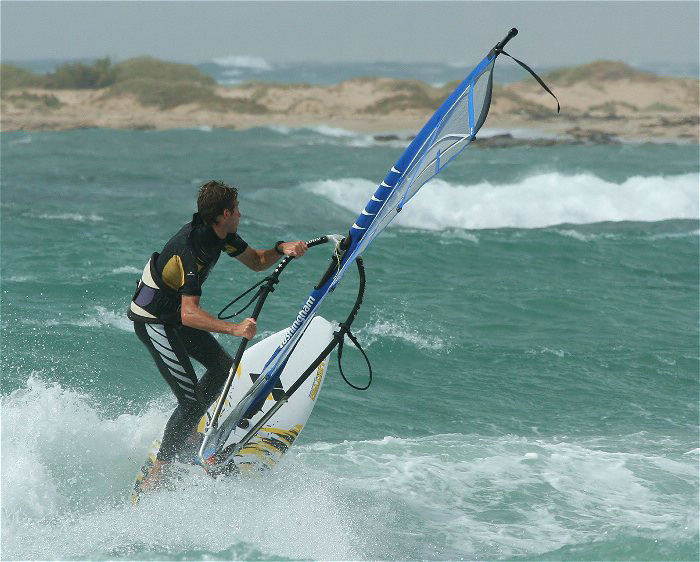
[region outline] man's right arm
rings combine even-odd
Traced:
[[[197,329],[212,332],[227,334],[251,340],[255,336],[256,330],[256,321],[251,318],[247,318],[238,324],[217,319],[209,314],[199,306],[200,296],[184,295],[181,295],[181,321],[183,325]]]

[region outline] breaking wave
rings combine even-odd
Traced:
[[[232,55],[229,56],[214,58],[213,62],[220,66],[236,69],[236,68],[259,71],[270,71],[275,67],[262,57],[243,55]]]
[[[498,185],[486,182],[470,185],[453,184],[436,178],[418,192],[413,201],[407,205],[395,221],[396,225],[433,230],[442,230],[451,228],[472,229],[507,228],[538,228],[562,224],[584,224],[611,221],[656,221],[672,219],[697,219],[699,214],[698,193],[699,175],[694,173],[672,176],[632,177],[619,184],[608,181],[591,174],[566,175],[557,173],[533,175],[515,183]],[[306,184],[305,188],[354,213],[362,208],[376,188],[375,183],[358,177],[338,180],[327,180]]]

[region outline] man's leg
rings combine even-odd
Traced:
[[[206,410],[207,404],[201,393],[194,370],[188,356],[188,351],[179,336],[179,330],[171,326],[140,323],[134,323],[135,332],[150,352],[161,374],[179,401],[177,407],[167,422],[157,460],[164,462],[169,462],[175,459],[195,427],[199,418]]]
[[[178,331],[188,354],[207,369],[204,375],[199,379],[198,386],[201,393],[201,398],[208,408],[220,392],[227,378],[234,359],[228,354],[211,333],[193,328],[182,326]]]

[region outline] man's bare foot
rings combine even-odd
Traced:
[[[187,438],[187,442],[192,445],[196,445],[198,446],[202,443],[204,435],[203,434],[198,432],[196,428],[195,429]]]
[[[178,460],[185,463],[192,464],[198,463],[199,455],[199,450],[204,436],[195,429],[186,439],[178,454]]]
[[[140,486],[140,490],[142,493],[149,492],[159,487],[160,481],[163,474],[163,469],[166,464],[166,462],[156,459],[153,465],[149,469],[148,473],[141,482]]]

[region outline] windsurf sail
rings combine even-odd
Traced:
[[[204,462],[215,457],[217,451],[223,447],[231,433],[243,418],[251,416],[275,385],[291,353],[323,301],[342,279],[348,268],[395,217],[423,185],[442,170],[473,141],[486,119],[491,101],[494,63],[504,47],[518,32],[514,27],[479,63],[440,106],[391,168],[342,241],[338,243],[331,265],[304,303],[282,342],[267,362],[256,382],[220,425],[213,419],[206,431],[200,454]]]

